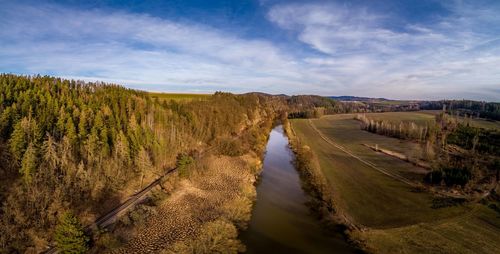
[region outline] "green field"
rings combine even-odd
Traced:
[[[178,93],[158,93],[153,92],[149,93],[151,97],[160,99],[165,100],[173,100],[178,101],[185,100],[204,99],[208,98],[212,95],[210,94],[198,94]]]
[[[390,137],[380,135],[361,130],[359,121],[353,119],[355,114],[341,114],[343,115],[326,116],[319,120],[312,120],[317,128],[326,135],[327,135],[359,156],[372,162],[379,166],[386,167],[390,170],[393,169],[406,176],[411,178],[416,177],[411,172],[421,172],[422,169],[401,160],[373,152],[371,149],[362,144],[365,144],[373,146],[378,145],[378,147],[391,150],[405,155],[411,158],[421,158],[423,155],[423,149],[421,145],[417,143]]]
[[[368,113],[366,113],[366,116],[371,119],[378,120],[383,120],[388,121],[393,123],[406,122],[414,122],[415,124],[424,126],[427,124],[431,124],[435,122],[435,116],[441,112],[440,110],[425,110],[421,111],[401,112]],[[460,122],[464,122],[469,121],[470,125],[474,127],[489,129],[500,129],[500,121],[490,121],[482,119],[466,119],[463,117],[458,117]]]
[[[498,240],[500,232],[500,223],[499,214],[493,210],[483,205],[476,205],[474,211],[448,219],[427,223],[416,224],[411,226],[381,230],[377,229],[358,233],[358,236],[366,241],[367,246],[374,252],[389,253],[497,253],[500,249],[500,241]]]
[[[413,111],[409,112],[395,112],[373,113],[366,113],[366,116],[370,119],[379,121],[381,120],[388,121],[392,123],[407,122],[413,122],[418,125],[423,125],[430,124],[434,123],[435,119],[435,115],[427,112],[417,111]]]
[[[461,205],[436,209],[431,207],[434,197],[431,193],[415,191],[415,188],[396,178],[384,174],[362,161],[368,162],[378,168],[385,170],[393,176],[402,176],[406,178],[418,178],[418,168],[401,160],[376,152],[362,145],[368,143],[376,143],[387,148],[400,151],[418,149],[417,144],[374,134],[361,130],[357,121],[352,119],[353,115],[336,115],[310,121],[319,131],[321,135],[312,127],[308,120],[300,119],[291,121],[294,130],[301,141],[312,148],[318,157],[321,168],[333,190],[337,206],[350,217],[353,222],[368,229],[357,233],[358,237],[365,240],[368,248],[376,252],[387,253],[387,252],[418,253],[432,251],[444,244],[457,247],[459,252],[466,252],[467,247],[459,248],[483,237],[483,241],[490,241],[489,245],[483,245],[484,252],[489,253],[499,247],[495,238],[500,232],[499,221],[492,209],[477,204]],[[471,233],[468,239],[459,236],[469,229],[473,230],[480,227],[485,229]],[[450,240],[444,240],[447,234],[458,235]],[[336,146],[324,139],[322,135],[334,142]],[[489,221],[493,221],[489,227],[483,227]],[[451,253],[457,253],[444,245]],[[463,221],[464,216],[469,219]],[[478,222],[486,220],[483,224]]]

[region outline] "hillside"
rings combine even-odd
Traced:
[[[147,93],[128,89],[116,85],[100,83],[88,83],[43,76],[19,76],[4,74],[0,76],[0,141],[1,207],[0,247],[7,251],[42,250],[51,240],[59,217],[65,211],[71,211],[86,224],[113,207],[124,197],[131,194],[177,163],[179,154],[194,154],[216,145],[216,153],[222,154],[241,155],[254,148],[262,134],[258,128],[248,133],[247,128],[263,121],[273,121],[275,113],[266,98],[258,95],[235,95],[224,93],[217,93],[203,100],[178,101],[174,100],[156,100]],[[232,138],[241,135],[239,139]]]

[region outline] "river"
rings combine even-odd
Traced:
[[[257,199],[252,212],[252,217],[247,230],[241,233],[241,239],[247,247],[247,253],[338,253],[354,253],[354,248],[348,245],[340,234],[328,234],[320,227],[320,221],[313,217],[305,204],[308,199],[307,194],[303,191],[298,173],[293,164],[294,155],[288,146],[288,139],[284,134],[281,124],[272,130],[266,149],[263,168],[257,188]]]

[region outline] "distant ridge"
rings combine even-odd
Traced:
[[[289,97],[288,95],[284,94],[272,94],[261,92],[249,92],[247,93],[242,94],[245,95],[250,95],[255,94],[253,95],[268,96],[285,97]]]
[[[335,100],[346,101],[361,101],[365,102],[380,101],[394,101],[389,99],[383,98],[374,98],[366,97],[348,96],[327,96],[327,97]]]

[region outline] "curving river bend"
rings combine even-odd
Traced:
[[[303,191],[298,173],[293,164],[294,155],[288,146],[288,139],[284,134],[281,124],[272,130],[266,149],[266,153],[263,165],[263,169],[257,189],[257,200],[252,213],[252,217],[248,229],[241,234],[241,238],[247,247],[247,253],[354,253],[355,249],[348,245],[340,234],[332,236],[323,231],[319,221],[310,214],[309,209],[305,204],[308,199],[307,194]]]

